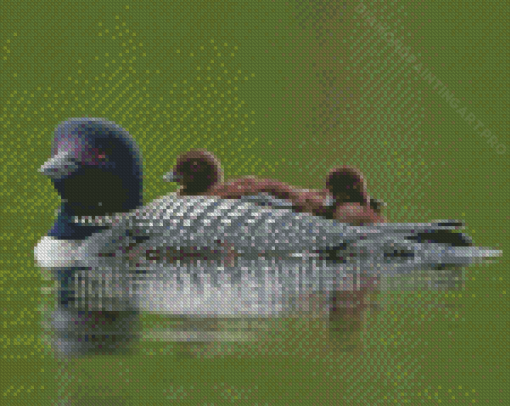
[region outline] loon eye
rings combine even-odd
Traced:
[[[99,149],[96,152],[96,158],[101,161],[103,161],[107,160],[110,155],[111,157],[112,152],[112,148],[108,147],[109,148]]]

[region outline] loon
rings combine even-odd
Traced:
[[[60,352],[81,354],[96,350],[115,349],[136,338],[138,314],[142,310],[194,315],[271,315],[285,311],[285,297],[304,291],[338,291],[344,275],[362,270],[367,273],[393,275],[446,266],[465,266],[502,253],[481,247],[457,245],[418,237],[426,233],[449,232],[463,227],[463,222],[443,221],[413,224],[376,224],[355,226],[289,208],[263,206],[241,199],[224,199],[217,196],[184,196],[168,195],[142,205],[142,158],[135,141],[123,128],[104,119],[78,118],[64,121],[56,129],[50,158],[39,171],[49,177],[61,198],[62,204],[54,226],[35,248],[35,262],[51,272],[59,285],[59,302],[52,321],[56,347]],[[233,262],[226,261],[230,254],[224,247],[233,247],[237,255]]]

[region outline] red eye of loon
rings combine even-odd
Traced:
[[[98,149],[93,149],[93,157],[98,160],[104,160],[106,159],[108,154],[107,153],[106,151]]]

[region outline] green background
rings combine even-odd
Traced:
[[[510,402],[508,273],[509,153],[509,84],[508,5],[503,2],[364,2],[366,9],[409,47],[417,62],[405,63],[356,9],[358,2],[261,0],[225,1],[47,1],[3,0],[0,4],[1,253],[0,262],[0,405],[86,404],[87,395],[96,404],[318,404],[506,404]],[[48,157],[54,127],[66,118],[87,116],[108,118],[129,131],[139,143],[144,159],[144,198],[146,202],[176,189],[160,179],[173,165],[178,154],[192,148],[208,148],[221,159],[227,178],[248,175],[271,177],[308,188],[323,187],[326,172],[338,163],[358,166],[366,175],[372,195],[386,201],[389,221],[424,221],[441,218],[463,219],[477,244],[505,250],[500,261],[467,269],[464,287],[454,292],[394,289],[382,293],[383,312],[367,312],[362,330],[347,333],[351,346],[333,345],[321,323],[305,319],[284,323],[256,343],[208,348],[215,356],[182,356],[179,344],[144,340],[132,357],[99,357],[72,362],[56,361],[41,332],[42,309],[52,303],[52,295],[43,295],[40,288],[48,285],[33,262],[33,247],[51,226],[60,199],[49,183],[36,170]],[[414,68],[419,62],[436,76],[482,124],[468,123]],[[159,323],[155,315],[143,315],[144,329]],[[496,145],[480,134],[486,128],[497,137]]]

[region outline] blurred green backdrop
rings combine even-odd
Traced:
[[[509,206],[509,51],[503,33],[508,33],[508,5],[499,2],[322,1],[298,0],[188,1],[50,1],[2,0],[0,7],[1,249],[0,266],[0,405],[86,404],[86,397],[95,394],[94,404],[270,404],[403,404],[470,403],[497,404],[509,402],[508,210]],[[454,292],[394,289],[381,295],[386,307],[382,313],[367,313],[363,329],[354,333],[355,351],[331,347],[321,327],[307,320],[275,330],[274,337],[260,343],[234,344],[213,357],[181,358],[173,343],[143,341],[133,358],[100,357],[78,362],[57,361],[41,337],[41,307],[52,303],[52,295],[43,295],[40,288],[46,286],[33,262],[33,246],[49,229],[60,200],[50,183],[36,172],[47,157],[55,126],[66,118],[87,116],[108,118],[128,130],[140,145],[144,159],[146,202],[175,189],[160,178],[173,165],[178,154],[192,148],[208,148],[221,159],[227,178],[253,174],[277,179],[305,187],[322,187],[327,170],[340,163],[358,166],[366,175],[372,195],[386,201],[389,221],[423,221],[441,218],[463,219],[477,244],[505,250],[505,256],[497,263],[468,269],[464,288]],[[375,28],[381,24],[410,51],[406,62]],[[458,108],[446,100],[437,79],[458,99]],[[156,322],[151,315],[143,315],[145,326]],[[471,113],[478,121],[464,119]]]

